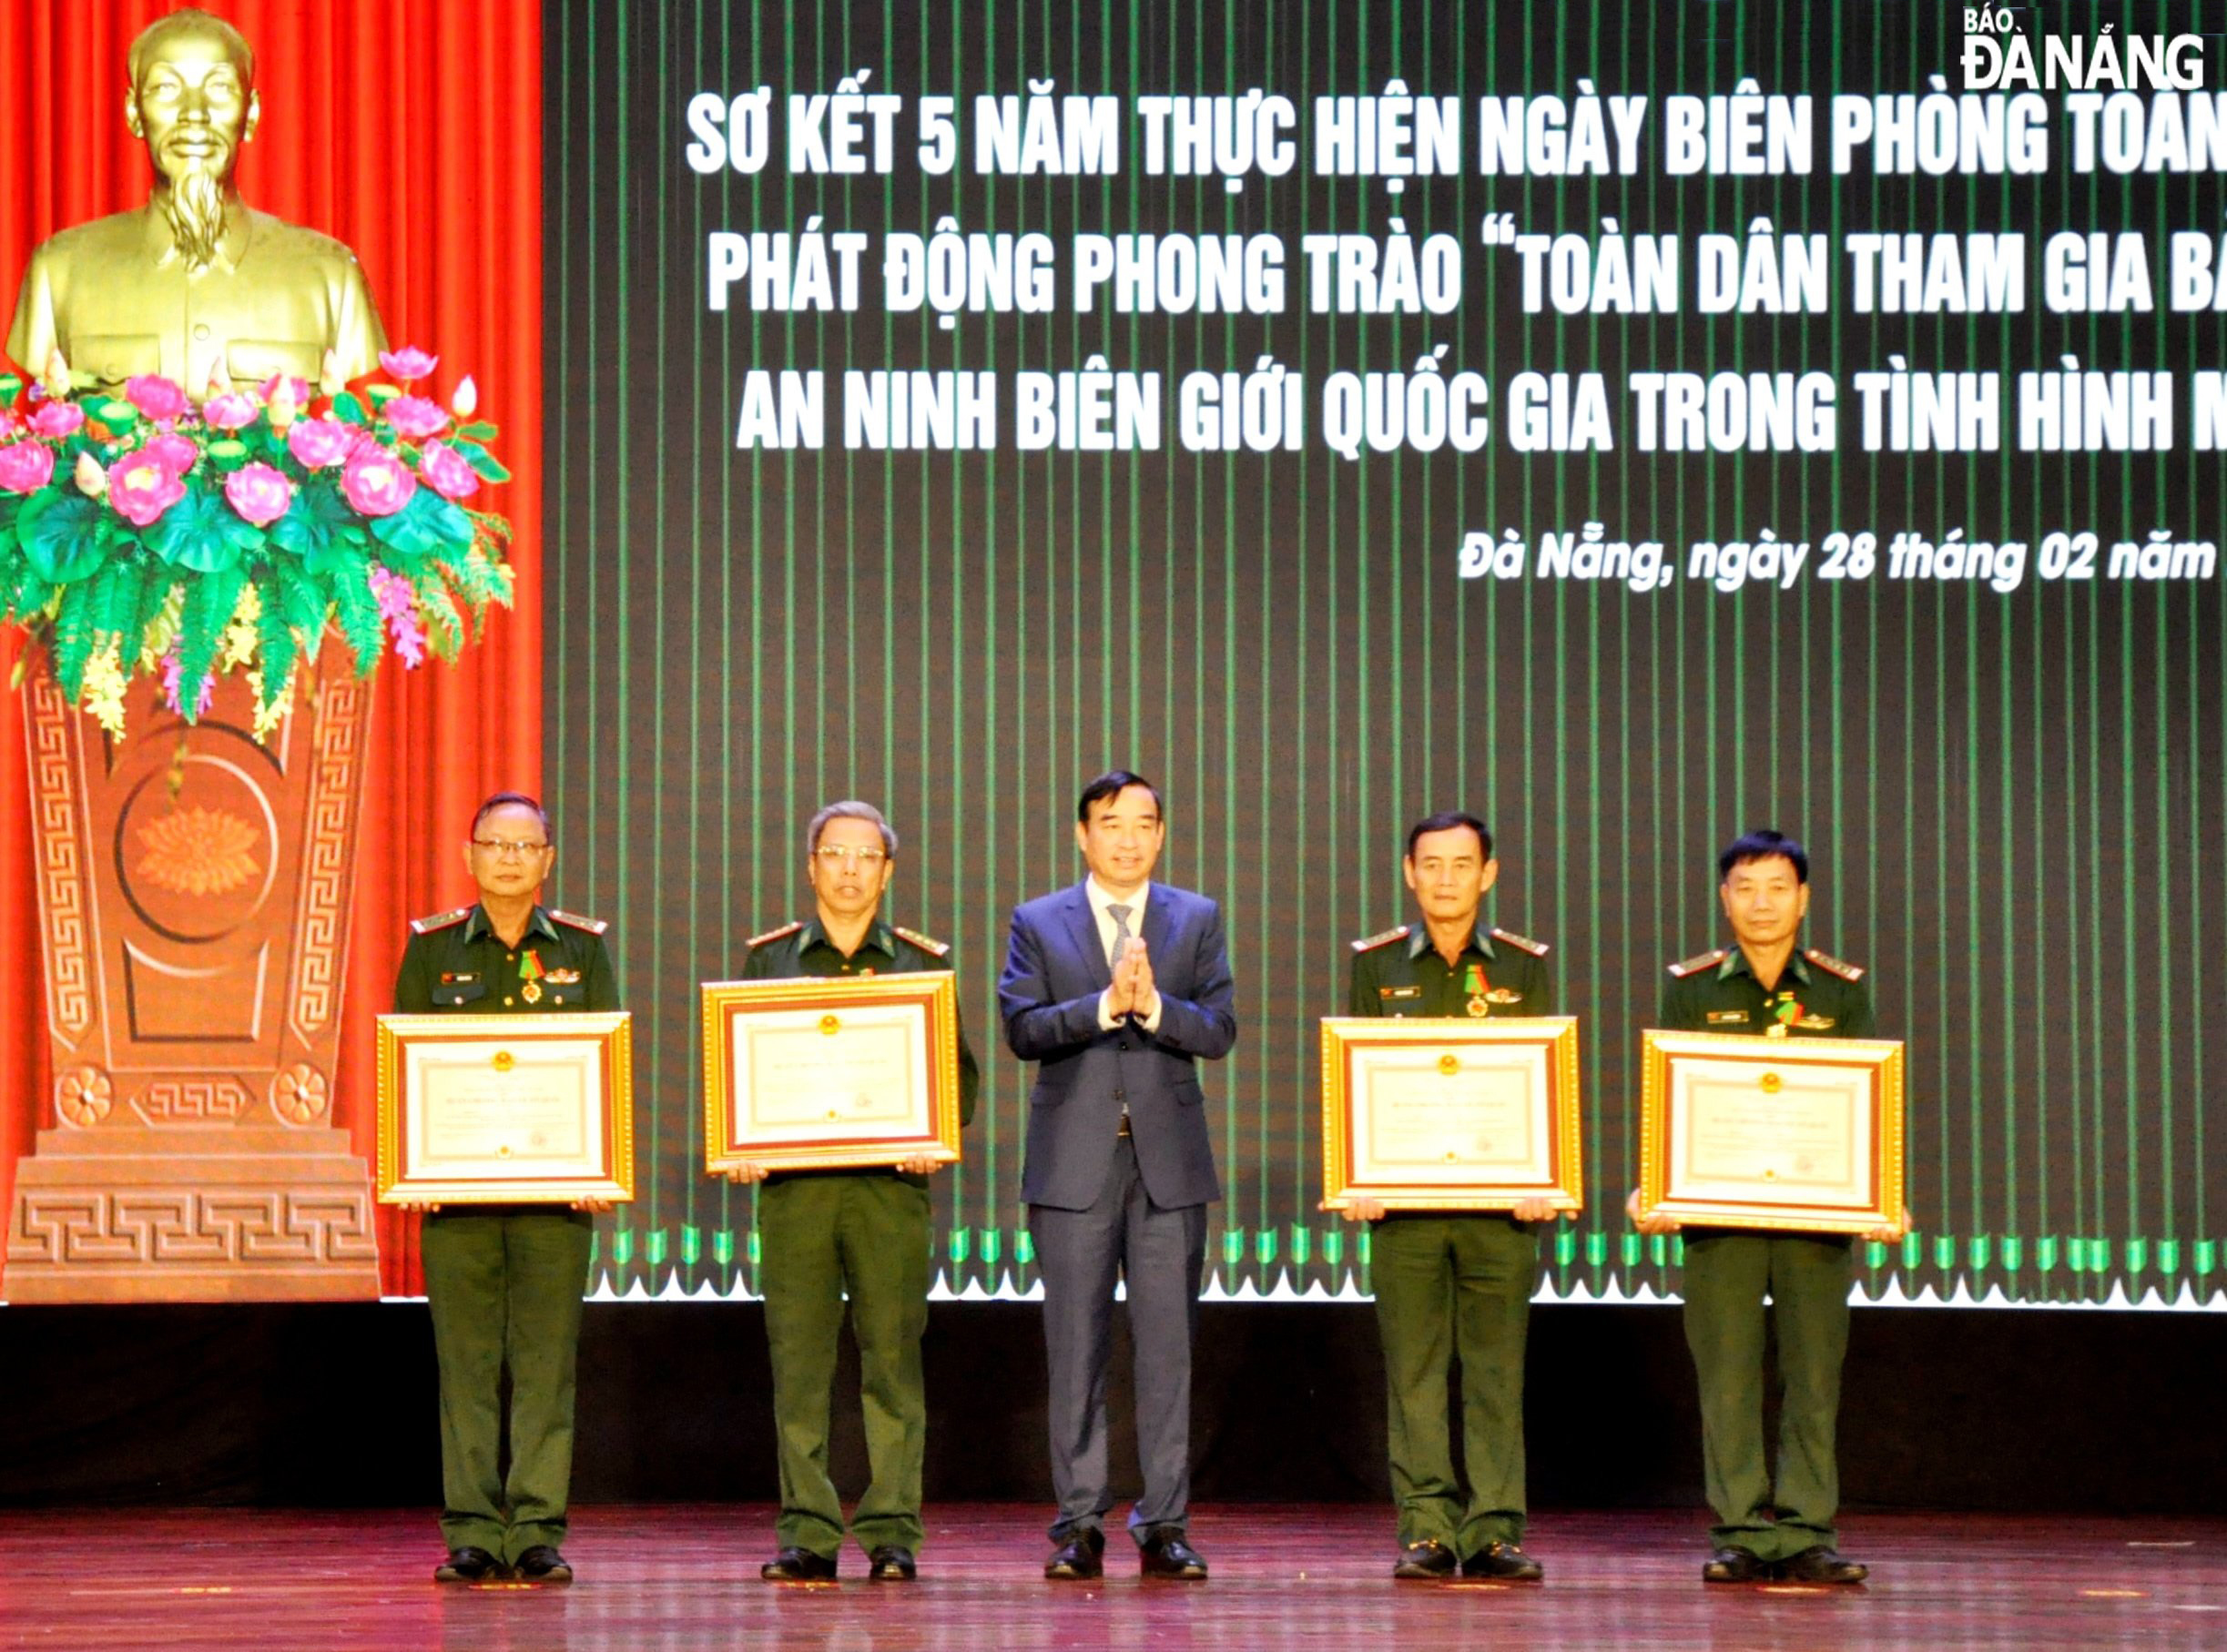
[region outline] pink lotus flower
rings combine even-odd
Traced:
[[[356,445],[357,432],[348,425],[330,419],[309,419],[294,423],[287,433],[288,448],[293,458],[308,469],[324,469],[345,461]]]
[[[277,400],[281,385],[286,388],[296,408],[305,407],[311,399],[311,387],[306,379],[281,373],[275,374],[262,382],[258,392],[267,406]]]
[[[173,421],[184,415],[190,404],[185,390],[172,380],[158,375],[137,375],[127,379],[126,386],[126,398],[147,418],[157,421]]]
[[[208,427],[227,431],[239,431],[253,423],[261,410],[253,399],[244,394],[234,392],[213,397],[203,404],[202,419]]]
[[[108,495],[114,509],[135,524],[143,528],[155,522],[187,492],[180,475],[144,451],[119,460],[108,473]]]
[[[71,402],[48,400],[44,402],[29,420],[31,429],[40,435],[56,439],[66,438],[79,430],[85,422],[85,415],[81,408]]]
[[[373,443],[359,447],[347,461],[342,471],[341,489],[351,506],[366,516],[390,516],[406,506],[416,490],[416,479],[400,458]]]
[[[191,439],[182,435],[168,432],[157,436],[145,444],[144,451],[149,457],[181,477],[191,470],[200,455],[200,449]]]
[[[439,494],[453,501],[465,499],[479,490],[480,480],[464,456],[441,441],[426,442],[420,454],[421,478]]]
[[[254,461],[228,476],[223,491],[231,507],[241,518],[259,527],[266,527],[286,513],[290,505],[292,488],[285,474],[267,464]]]
[[[52,478],[54,470],[54,456],[51,450],[38,442],[18,442],[0,447],[0,492],[26,494],[46,487]]]
[[[439,358],[429,355],[413,346],[405,346],[398,351],[381,351],[379,358],[381,364],[388,372],[405,384],[430,376],[437,367]]]
[[[448,420],[446,413],[430,400],[411,395],[401,395],[389,400],[384,410],[384,418],[397,433],[408,439],[420,440],[435,435],[446,426]]]

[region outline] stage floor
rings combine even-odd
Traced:
[[[1846,1550],[1876,1568],[1866,1589],[1705,1588],[1697,1579],[1706,1535],[1698,1518],[1680,1511],[1539,1515],[1526,1546],[1549,1568],[1544,1586],[1393,1584],[1389,1511],[1356,1505],[1199,1510],[1192,1533],[1215,1569],[1205,1586],[1140,1582],[1119,1546],[1101,1586],[1052,1585],[1041,1579],[1042,1510],[1007,1504],[931,1507],[920,1583],[768,1586],[756,1574],[772,1550],[770,1509],[761,1505],[585,1507],[565,1546],[581,1576],[571,1588],[442,1587],[429,1581],[440,1552],[430,1511],[15,1511],[0,1516],[0,1645],[46,1647],[441,1648],[444,1652],[791,1646],[854,1652],[910,1648],[1178,1647],[1253,1652],[1284,1645],[1417,1648],[1469,1645],[1682,1647],[2227,1647],[2227,1523],[1875,1514],[1848,1521]]]

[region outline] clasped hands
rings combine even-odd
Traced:
[[[1159,1010],[1160,1001],[1145,943],[1141,936],[1131,936],[1114,963],[1112,983],[1101,998],[1102,1019],[1118,1020],[1130,1015],[1149,1021]]]

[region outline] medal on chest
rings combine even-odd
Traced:
[[[1466,1007],[1468,1015],[1473,1019],[1483,1019],[1489,1014],[1490,1003],[1487,995],[1487,983],[1480,966],[1472,961],[1467,968],[1465,988],[1469,995]]]
[[[520,979],[523,983],[519,996],[528,1004],[537,1004],[544,993],[539,981],[545,972],[538,958],[536,949],[529,948],[521,953],[519,968]]]
[[[1772,1023],[1766,1029],[1766,1037],[1784,1039],[1790,1036],[1790,1028],[1803,1017],[1805,1013],[1791,989],[1780,991],[1771,1008]]]

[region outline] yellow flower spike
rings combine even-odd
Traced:
[[[319,386],[320,393],[327,397],[337,397],[346,389],[346,380],[341,370],[337,351],[328,349],[322,359]]]
[[[300,410],[293,393],[291,380],[282,373],[275,390],[267,406],[268,416],[274,431],[282,433],[295,421]]]
[[[48,396],[56,400],[66,399],[73,389],[71,372],[62,351],[58,347],[50,351],[42,381]]]
[[[81,704],[109,735],[119,738],[125,734],[125,678],[117,644],[113,641],[96,652],[86,664]]]
[[[107,490],[107,480],[105,471],[90,451],[80,451],[73,471],[73,481],[77,489],[87,497],[97,499],[104,498]]]
[[[460,421],[469,421],[477,410],[477,389],[473,376],[466,375],[458,383],[453,394],[451,407],[454,417]]]

